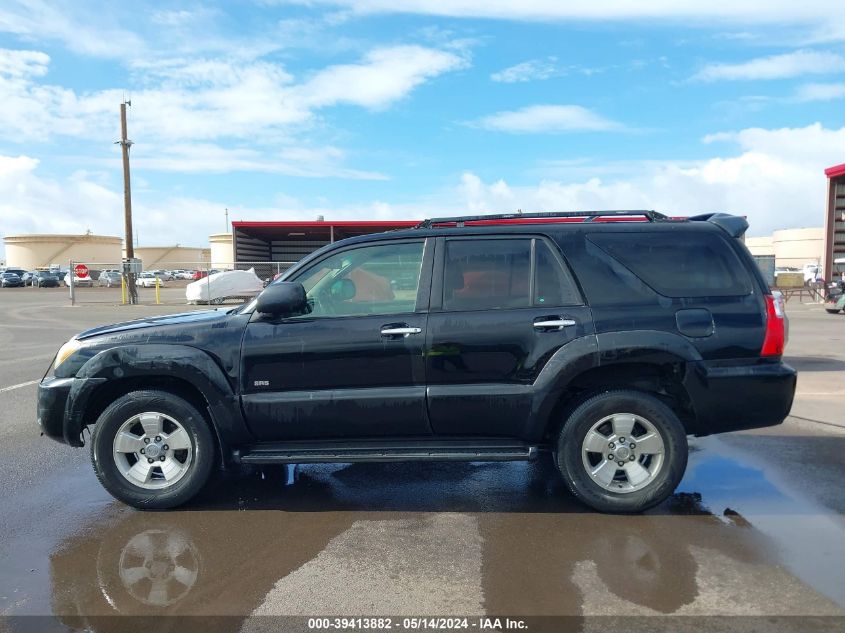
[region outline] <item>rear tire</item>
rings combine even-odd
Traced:
[[[825,311],[830,314],[838,314],[840,311],[840,309],[833,309],[825,308]]]
[[[562,427],[557,447],[557,464],[568,488],[578,499],[596,510],[609,513],[637,513],[659,504],[672,494],[684,475],[688,456],[688,448],[685,429],[673,410],[656,398],[641,391],[607,391],[588,399],[575,409]]]
[[[127,504],[140,509],[166,509],[184,504],[196,495],[206,483],[212,470],[215,453],[214,437],[207,421],[194,406],[182,398],[168,392],[155,390],[133,391],[119,398],[106,408],[95,425],[91,438],[91,460],[98,479],[111,495]]]

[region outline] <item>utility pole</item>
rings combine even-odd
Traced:
[[[227,206],[225,209],[225,232],[228,233],[230,229],[229,224],[229,214]]]
[[[134,258],[134,247],[132,217],[129,157],[129,151],[132,143],[127,136],[126,106],[131,106],[131,101],[124,101],[120,106],[121,128],[121,140],[117,143],[121,145],[124,181],[124,214],[126,258]],[[136,304],[138,299],[135,281],[135,273],[131,272],[127,274],[127,285],[130,304]]]

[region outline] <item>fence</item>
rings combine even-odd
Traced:
[[[206,287],[200,291],[197,303],[210,304],[235,304],[249,299],[260,291],[261,287],[292,266],[295,262],[256,261],[252,262],[167,262],[154,269],[146,269],[134,278],[138,305],[184,305],[188,303],[187,292],[189,284],[205,283]],[[71,304],[104,304],[119,305],[129,303],[129,280],[122,272],[122,262],[86,262],[70,261],[68,269],[59,272],[61,291],[68,292]],[[254,271],[257,281],[242,277],[224,292],[220,289],[222,285],[231,286],[220,282],[216,274],[233,270]],[[84,276],[69,274],[81,264],[87,268],[88,274]],[[192,286],[196,296],[197,286]]]

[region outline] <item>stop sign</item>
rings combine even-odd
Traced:
[[[83,264],[77,264],[74,268],[74,272],[76,277],[81,278],[86,278],[89,274],[89,270],[87,266]]]

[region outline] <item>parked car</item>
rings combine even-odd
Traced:
[[[32,270],[34,271],[29,271],[25,272],[21,275],[21,279],[25,287],[26,286],[34,286],[34,279],[38,271]]]
[[[152,270],[147,272],[149,272],[163,281],[172,281],[173,277],[168,271],[162,270]]]
[[[140,287],[148,288],[155,287],[158,279],[158,287],[164,287],[166,283],[151,272],[142,272],[136,279],[136,284]]]
[[[33,281],[33,285],[40,288],[43,287],[58,287],[60,283],[59,277],[56,273],[48,271],[37,271]]]
[[[97,283],[98,286],[113,287],[118,287],[122,285],[122,276],[119,272],[106,270],[99,275]]]
[[[84,331],[63,345],[38,389],[38,419],[46,436],[79,447],[89,431],[93,467],[101,483],[116,498],[142,509],[169,508],[187,502],[205,485],[214,466],[324,462],[533,460],[541,451],[550,452],[567,487],[582,502],[604,512],[637,512],[660,503],[672,494],[684,474],[688,456],[687,437],[777,425],[790,413],[797,373],[782,360],[787,330],[783,304],[770,290],[741,239],[748,225],[742,217],[714,213],[682,220],[643,211],[476,216],[427,220],[414,229],[355,237],[332,244],[306,257],[241,307],[150,318]]]
[[[28,271],[18,268],[7,268],[2,272],[6,272],[15,274],[23,280],[24,276],[26,275]]]
[[[196,270],[191,272],[190,280],[196,280],[203,279],[209,275],[209,271],[205,270]]]
[[[5,288],[18,287],[22,287],[24,284],[21,278],[18,274],[14,272],[10,272],[7,270],[6,272],[0,273],[0,287]]]
[[[84,276],[79,276],[74,273],[73,281],[74,287],[93,287],[94,282],[92,278],[87,274]],[[71,281],[70,276],[71,274],[69,270],[65,275],[63,280],[66,287],[69,287]]]
[[[207,278],[190,283],[186,288],[186,299],[188,303],[195,304],[201,303],[216,304],[222,304],[226,299],[235,298],[245,299],[255,297],[264,287],[264,283],[255,273],[254,268],[246,271],[241,270],[225,271],[209,275]]]

